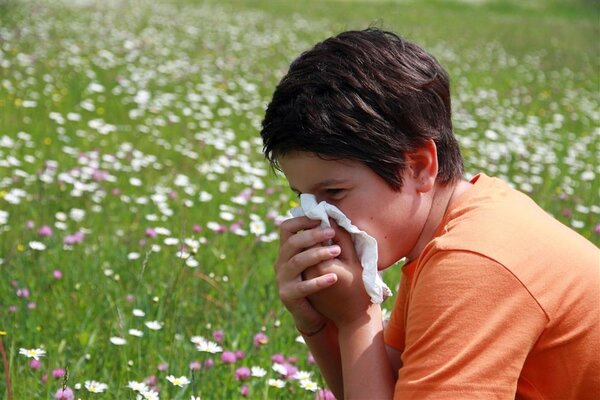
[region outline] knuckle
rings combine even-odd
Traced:
[[[297,256],[294,256],[288,261],[287,266],[290,270],[294,270],[295,271],[299,266],[298,259],[297,261]]]
[[[280,284],[278,287],[278,294],[279,296],[284,302],[293,298],[293,293],[291,289],[294,287],[287,284]]]
[[[312,284],[311,281],[305,281],[298,285],[298,290],[299,294],[303,297],[305,297],[311,294],[312,293],[311,286],[312,288]]]
[[[300,235],[297,233],[291,236],[290,236],[286,243],[286,246],[294,249],[298,248],[298,243],[300,239]]]
[[[285,268],[283,263],[277,263],[279,264],[275,264],[274,269],[275,276],[278,281],[284,276],[285,276]]]
[[[280,299],[285,299],[286,297],[286,291],[281,287],[279,287],[278,290],[278,295]]]
[[[279,228],[280,232],[289,231],[294,223],[294,218],[290,218],[290,219],[285,220],[280,224]]]
[[[275,278],[276,283],[278,286],[278,287],[282,285],[283,279],[282,275],[280,271],[276,271]]]

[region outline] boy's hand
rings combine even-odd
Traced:
[[[316,271],[309,277],[302,275],[308,268],[333,259],[340,254],[340,247],[336,245],[328,246],[321,245],[335,235],[333,229],[324,229],[319,227],[320,221],[312,220],[306,217],[298,217],[284,221],[280,227],[280,250],[275,265],[276,280],[279,291],[279,295],[284,305],[292,315],[298,329],[304,332],[313,332],[319,329],[326,322],[326,318],[312,306],[307,297],[333,285],[337,280],[337,276],[329,271],[320,274]]]
[[[332,258],[306,270],[304,274],[305,279],[332,273],[337,276],[337,283],[333,286],[308,296],[312,305],[327,318],[333,321],[338,328],[351,323],[364,315],[371,304],[370,298],[365,290],[362,277],[362,267],[354,247],[350,234],[332,221],[332,226],[335,230],[334,243],[339,245],[342,253],[336,258]]]

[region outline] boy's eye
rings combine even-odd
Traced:
[[[325,192],[330,196],[334,196],[334,197],[341,194],[344,190],[345,189],[331,188],[330,189],[326,189]]]

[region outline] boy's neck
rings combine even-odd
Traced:
[[[445,214],[454,200],[470,187],[472,183],[462,180],[445,185],[436,185],[434,190],[433,197],[428,215],[418,239],[417,242],[407,257],[409,261],[416,259],[421,253],[427,244],[431,241]]]

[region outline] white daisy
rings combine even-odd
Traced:
[[[89,392],[94,393],[101,393],[108,389],[108,385],[107,385],[103,383],[91,380],[92,381],[87,380],[89,381],[85,381],[85,387]]]
[[[172,375],[168,375],[166,379],[174,385],[176,386],[183,387],[189,384],[190,382],[188,378],[186,376],[176,377]]]
[[[185,263],[188,267],[193,268],[195,268],[199,266],[199,263],[195,258],[191,257],[187,259]]]
[[[41,242],[37,241],[30,241],[29,243],[29,247],[34,250],[38,251],[42,251],[46,249],[46,245]]]
[[[161,322],[157,321],[149,321],[145,322],[145,324],[149,329],[154,330],[159,330],[161,329],[163,324]]]
[[[74,208],[70,210],[69,215],[71,219],[77,222],[80,222],[85,216],[85,211],[81,209],[75,208]]]
[[[159,400],[159,393],[151,390],[144,390],[146,391],[142,391],[136,396],[136,400]]]
[[[129,179],[129,183],[133,186],[134,186],[138,187],[142,185],[142,181],[138,178],[134,177],[132,177]]]
[[[135,336],[137,337],[141,337],[143,336],[143,332],[137,329],[129,329],[128,331],[129,335]]]
[[[176,253],[176,257],[179,258],[184,259],[188,259],[190,257],[190,253],[187,252],[182,250]]]
[[[251,375],[254,377],[264,377],[267,373],[268,372],[264,369],[260,367],[256,366],[252,367],[251,368]]]
[[[121,346],[126,344],[126,340],[124,338],[118,337],[111,337],[110,340],[111,343],[118,346]]]
[[[272,367],[273,370],[281,375],[287,375],[287,370],[284,365],[283,365],[279,363],[274,363]]]
[[[199,345],[201,343],[206,341],[206,339],[204,337],[200,336],[194,336],[190,339],[193,344]]]
[[[285,387],[286,383],[286,382],[280,379],[269,379],[267,383],[268,383],[269,386],[272,386],[277,388],[281,388]]]
[[[223,351],[223,348],[216,343],[211,341],[203,341],[205,342],[200,342],[196,347],[198,351],[212,353],[212,354],[219,353]]]
[[[311,372],[305,371],[300,371],[296,372],[293,378],[300,381],[310,379],[312,374]]]
[[[168,229],[164,227],[158,227],[154,228],[155,232],[159,235],[163,235],[166,236],[171,235],[171,231]]]
[[[30,349],[20,348],[19,353],[20,354],[24,355],[29,358],[34,358],[35,360],[39,360],[39,357],[45,356],[46,352],[46,351],[42,349]]]
[[[176,245],[179,244],[179,238],[169,237],[164,239],[164,244],[170,246]]]
[[[199,200],[202,202],[207,202],[213,199],[213,195],[205,191],[201,191],[199,194]]]
[[[314,382],[308,379],[303,379],[298,383],[300,383],[300,387],[308,391],[315,392],[319,389],[318,385]]]
[[[266,227],[264,222],[261,220],[254,220],[250,222],[250,232],[257,236],[263,235],[266,231]]]
[[[5,211],[1,210],[0,211],[0,225],[6,224],[8,220],[9,213]]]
[[[145,312],[142,310],[138,309],[134,309],[132,312],[134,316],[139,317],[143,317],[145,316]]]
[[[141,393],[141,392],[148,391],[149,389],[146,383],[143,382],[129,381],[127,386],[128,388]]]

